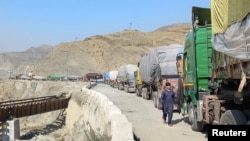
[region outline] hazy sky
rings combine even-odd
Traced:
[[[63,42],[68,42],[86,39],[84,38],[99,35],[103,35],[122,31],[125,29],[136,29],[145,32],[150,32],[160,27],[178,23],[191,23],[191,10],[192,6],[197,6],[206,8],[210,8],[210,0],[0,0],[0,52],[23,51],[31,47],[36,47],[45,44],[54,46]]]

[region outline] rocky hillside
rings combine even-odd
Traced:
[[[136,64],[144,54],[148,52],[150,48],[172,44],[184,44],[186,34],[191,28],[191,24],[175,24],[170,26],[162,27],[152,32],[143,32],[136,30],[126,30],[119,32],[113,33],[106,35],[98,35],[81,40],[73,42],[67,42],[59,44],[55,46],[49,50],[41,50],[35,53],[22,53],[18,58],[14,56],[16,62],[10,61],[14,57],[8,56],[8,62],[6,62],[6,55],[0,59],[1,64],[5,63],[5,65],[0,66],[3,71],[12,70],[13,72],[24,73],[28,73],[31,69],[37,75],[41,75],[46,76],[51,73],[55,73],[63,75],[80,75],[82,76],[89,72],[96,72],[103,73],[110,70],[117,70],[120,66],[128,64]],[[25,58],[25,61],[22,59]]]

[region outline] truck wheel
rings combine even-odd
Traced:
[[[124,85],[124,91],[127,92],[128,92],[127,89],[127,85]]]
[[[146,92],[144,87],[142,90],[142,98],[145,99],[146,99]]]
[[[153,99],[154,107],[157,108],[157,95],[156,97],[157,92],[153,92]]]
[[[126,87],[126,92],[129,93],[130,93],[129,88],[129,86]]]
[[[247,122],[247,120],[244,114],[242,114],[244,113],[238,110],[228,110],[224,113],[223,113],[220,119],[220,124],[223,125],[245,125]]]
[[[157,108],[157,101],[155,97],[153,97],[153,99],[154,107]]]
[[[136,94],[139,98],[140,94],[138,88],[136,88]]]
[[[146,100],[149,100],[150,99],[149,96],[148,92],[146,92],[145,97]]]
[[[122,88],[122,84],[119,83],[118,86],[118,90],[124,90]]]
[[[142,95],[142,85],[138,85],[136,89],[136,92],[137,96],[141,97]]]
[[[250,110],[245,110],[243,111],[244,115],[248,118],[246,119],[250,119]]]
[[[146,96],[145,92],[142,92],[142,98],[145,99],[146,99],[146,97],[145,94]]]
[[[160,110],[162,110],[163,106],[162,108],[163,105],[161,103],[159,98],[157,96],[157,108]]]
[[[199,131],[199,132],[204,130],[204,124],[202,122],[198,121],[197,120],[196,111],[197,111],[195,106],[191,103],[190,103],[188,107],[189,122],[191,125],[191,129],[194,131]]]

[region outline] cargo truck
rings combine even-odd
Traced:
[[[103,74],[99,73],[89,73],[85,74],[83,79],[85,80],[83,81],[91,81],[89,82],[93,81],[97,82],[103,79]]]
[[[114,70],[110,71],[109,71],[104,74],[104,80],[105,84],[109,85],[114,88],[118,87],[117,86],[117,79],[118,71]]]
[[[129,93],[134,93],[136,91],[135,86],[136,81],[135,83],[135,81],[134,72],[137,71],[137,65],[129,64],[119,67],[117,77],[117,81],[118,89],[120,90],[124,90]]]
[[[140,97],[141,96],[143,95],[141,95],[142,91],[143,83],[141,78],[141,74],[139,66],[140,66],[140,65],[139,61],[137,65],[137,69],[134,73],[134,76],[136,81],[135,82],[136,95]]]
[[[57,74],[50,74],[47,76],[47,80],[56,81],[60,80],[61,82],[63,80],[64,76]]]
[[[109,71],[108,71],[104,73],[103,76],[104,82],[105,84],[109,84],[109,78],[110,80]]]
[[[179,71],[183,79],[183,93],[181,96],[181,114],[187,114],[191,127],[195,131],[203,131],[207,125],[243,125],[250,124],[250,93],[249,89],[250,87],[249,78],[250,66],[248,45],[250,37],[250,16],[246,16],[250,11],[250,7],[245,5],[250,5],[250,1],[211,0],[211,8],[192,7],[192,19],[193,27],[191,31],[187,34],[185,44],[183,55],[177,54],[177,64],[183,60],[183,65],[177,65]],[[236,17],[230,15],[239,15]],[[226,23],[228,26],[223,27]],[[235,9],[237,7],[240,9]]]
[[[182,86],[179,75],[177,72],[176,61],[176,54],[179,53],[183,52],[184,45],[178,44],[173,44],[166,46],[162,46],[156,47],[151,50],[141,58],[140,62],[138,64],[138,69],[136,75],[137,81],[136,89],[137,87],[137,95],[140,96],[145,99],[152,99],[153,101],[154,107],[161,109],[162,106],[160,102],[162,92],[166,82],[170,82],[173,89],[175,93],[175,101],[174,110],[179,111],[180,111],[179,102],[179,98],[180,90],[182,90],[180,87]]]

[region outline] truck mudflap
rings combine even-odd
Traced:
[[[220,116],[220,109],[221,107],[219,99],[216,95],[203,95],[203,111],[202,109],[203,114],[203,118],[205,122],[205,123],[210,124],[219,124]]]

